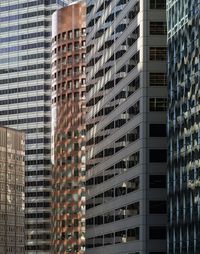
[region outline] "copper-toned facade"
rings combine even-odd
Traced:
[[[24,185],[25,168],[24,161],[25,149],[24,134],[21,132],[13,130],[14,129],[0,127],[0,254],[24,254],[24,239],[25,241],[24,232],[24,222],[25,224],[24,215],[25,202]]]
[[[53,210],[52,219],[52,229],[53,233],[52,246],[52,253],[78,253],[80,254],[85,252],[85,157],[85,39],[85,25],[86,7],[84,1],[78,1],[58,11],[53,14],[52,49],[52,127],[53,133],[52,137],[53,143],[53,199],[52,206]]]

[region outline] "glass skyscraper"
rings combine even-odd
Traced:
[[[167,2],[168,30],[168,47],[169,61],[168,65],[169,81],[169,108],[168,117],[169,153],[168,186],[168,197],[169,209],[168,214],[169,218],[168,239],[168,253],[172,254],[179,253],[185,254],[188,253],[200,253],[200,204],[199,200],[200,190],[200,158],[199,154],[200,138],[200,77],[200,53],[199,49],[200,45],[200,27],[199,23],[200,15],[200,0],[173,1],[169,0]]]
[[[50,76],[51,20],[51,14],[58,8],[64,5],[64,0],[1,0],[0,3],[0,125],[3,125],[26,131],[26,153],[25,160],[26,170],[25,177],[26,181],[25,194],[25,206],[26,210],[25,215],[25,238],[26,244],[25,248],[27,253],[48,253],[50,249],[50,245],[51,237],[50,233],[51,205],[51,187],[50,132],[51,80]]]

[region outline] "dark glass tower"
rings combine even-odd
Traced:
[[[26,179],[25,195],[26,201],[25,206],[26,210],[25,219],[25,229],[26,251],[29,253],[48,253],[50,249],[51,189],[51,178],[50,145],[51,137],[50,132],[51,120],[50,122],[51,90],[50,65],[51,31],[51,14],[58,8],[64,5],[64,0],[1,0],[0,3],[0,102],[0,125],[4,125],[18,129],[26,132],[26,155],[25,159],[26,169]]]
[[[169,140],[168,144],[169,148],[168,187],[168,199],[169,209],[168,214],[169,218],[168,239],[168,253],[172,254],[179,253],[200,253],[200,207],[199,196],[200,190],[199,186],[200,172],[200,157],[199,153],[200,139],[200,94],[199,90],[200,86],[200,50],[199,52],[200,42],[199,38],[200,30],[199,20],[200,18],[200,0],[187,0],[185,1],[179,0],[175,2],[168,1],[168,35],[169,61],[168,65],[169,81],[169,95],[168,130]]]

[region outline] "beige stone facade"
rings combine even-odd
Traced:
[[[19,132],[12,129],[0,127],[0,254],[24,254],[24,210],[25,206],[24,187],[24,177],[25,173],[24,160],[24,136],[23,132]]]

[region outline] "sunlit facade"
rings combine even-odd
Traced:
[[[87,51],[86,60],[87,64],[86,75],[86,150],[87,154],[86,161],[86,254],[93,254],[165,254],[167,250],[166,229],[167,222],[166,209],[166,172],[167,166],[166,123],[167,97],[166,64],[166,10],[165,1],[153,0],[96,0],[87,0],[87,36],[86,43]]]

